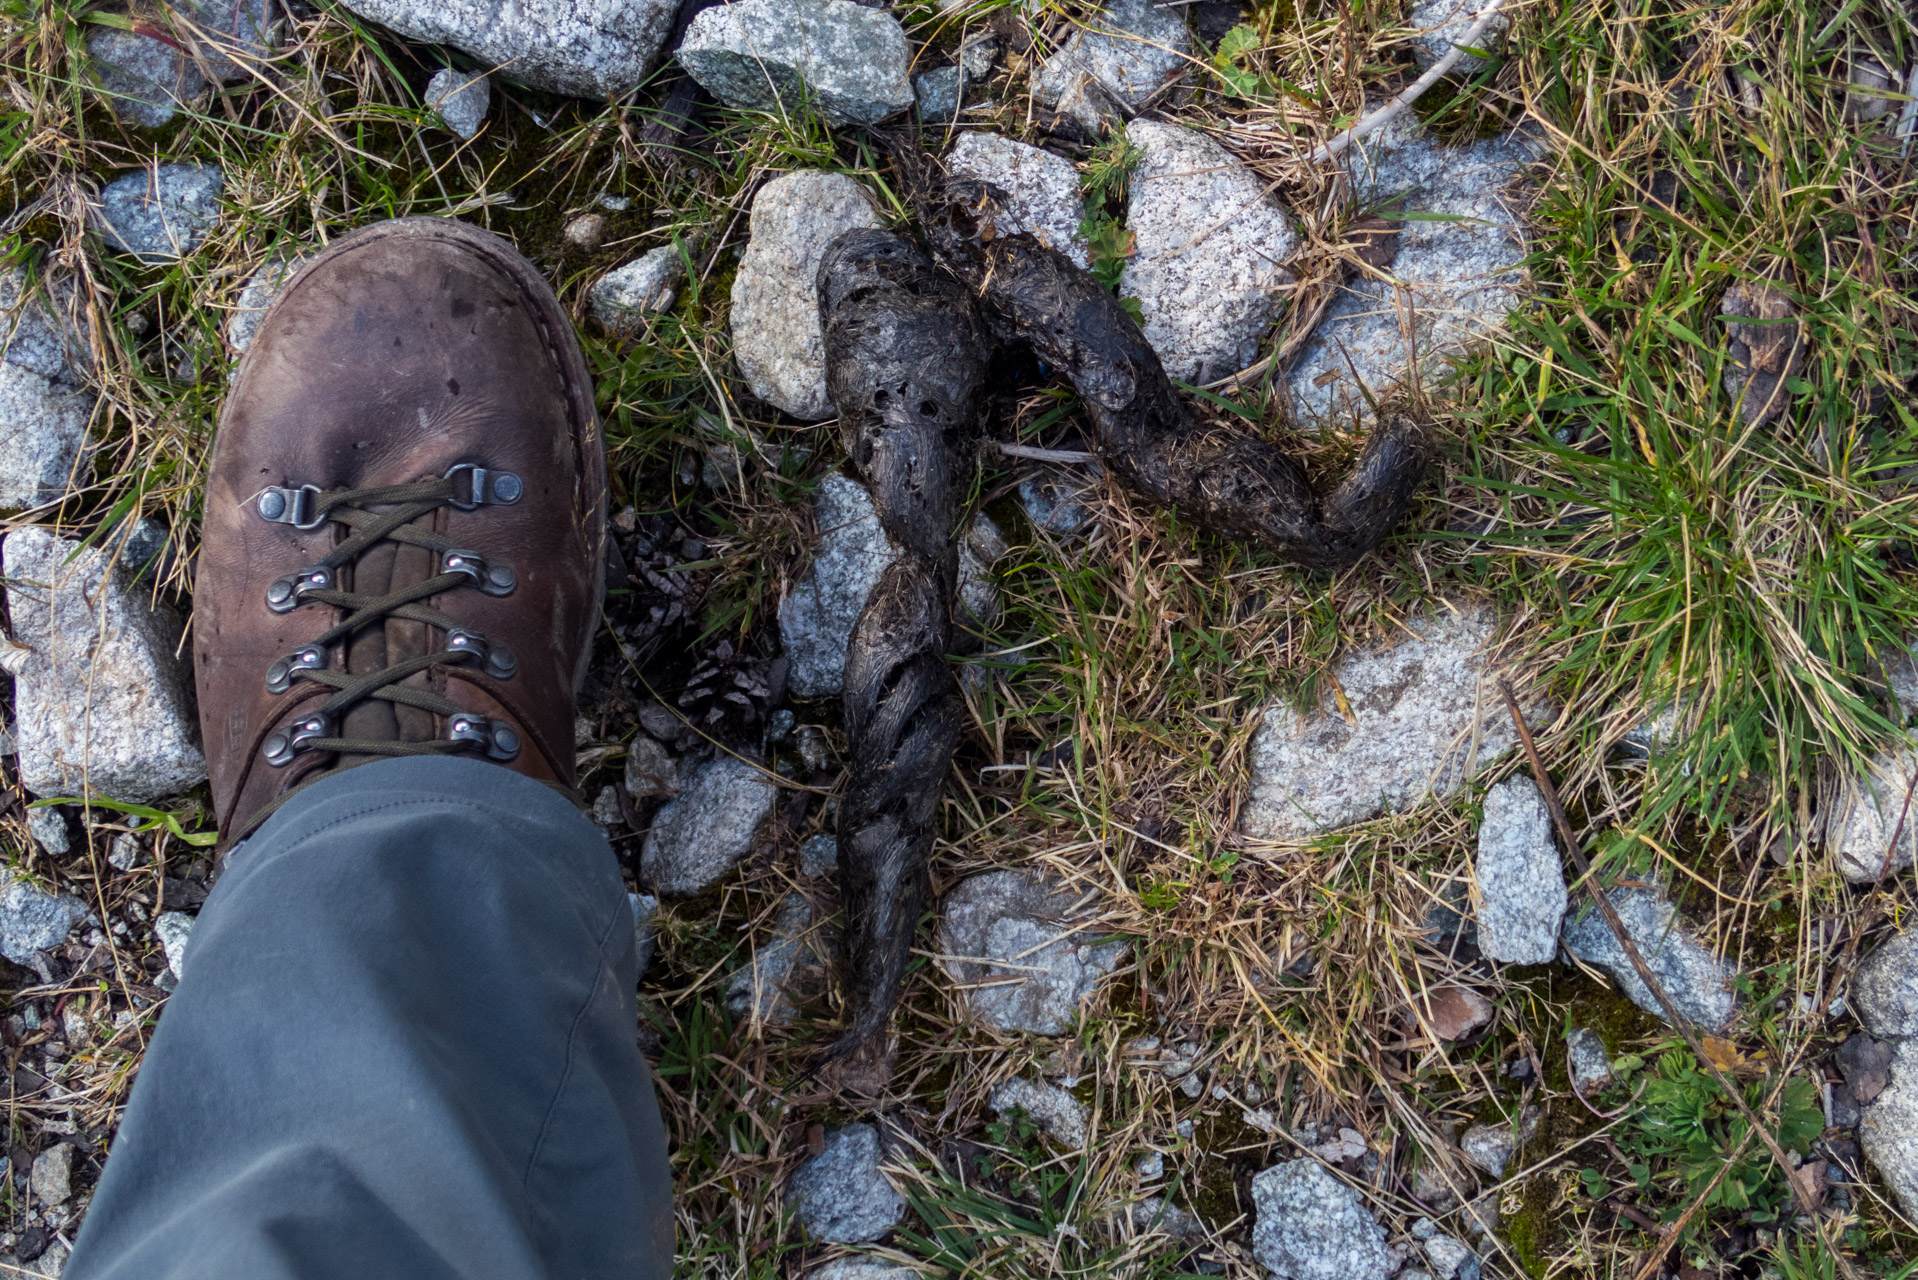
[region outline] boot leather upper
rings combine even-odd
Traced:
[[[464,548],[509,564],[518,576],[513,594],[495,598],[472,588],[448,591],[426,602],[514,653],[518,671],[502,681],[464,664],[434,668],[418,678],[470,711],[508,717],[525,739],[512,769],[569,786],[573,783],[573,701],[597,621],[603,585],[606,487],[602,446],[587,373],[568,318],[537,271],[500,238],[448,219],[418,218],[382,224],[336,242],[299,271],[267,313],[237,372],[220,421],[208,482],[195,590],[194,658],[203,734],[220,827],[227,832],[301,777],[338,761],[310,752],[277,769],[261,756],[266,735],[297,711],[323,701],[332,691],[304,682],[277,696],[265,686],[267,668],[341,619],[341,610],[315,603],[276,615],[265,604],[269,584],[316,561],[346,534],[337,524],[306,532],[259,516],[255,498],[268,486],[346,489],[435,479],[460,462],[513,473],[524,483],[517,503],[441,509],[424,519]],[[358,674],[443,647],[444,638],[420,623],[388,619],[332,650],[332,665]],[[342,573],[345,589],[376,594],[439,572],[433,552],[386,541]],[[344,736],[419,741],[443,735],[436,717],[413,708],[369,701],[344,716]]]

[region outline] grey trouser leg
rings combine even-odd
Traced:
[[[378,761],[326,780],[295,797],[234,854],[193,929],[181,983],[161,1019],[66,1274],[69,1280],[502,1277],[667,1279],[672,1269],[671,1181],[652,1082],[636,1044],[634,927],[626,894],[606,838],[556,792],[497,766],[459,758]]]

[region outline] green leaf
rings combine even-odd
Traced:
[[[146,825],[132,828],[138,833],[162,828],[187,845],[195,847],[206,847],[216,844],[218,837],[216,832],[186,832],[176,815],[151,807],[96,797],[90,801],[75,797],[49,797],[31,802],[29,808],[42,808],[59,805],[86,805],[149,820]]]

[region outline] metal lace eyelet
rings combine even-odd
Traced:
[[[510,649],[503,645],[487,641],[480,633],[461,628],[454,628],[448,632],[446,643],[448,651],[473,655],[473,660],[491,677],[502,680],[511,678],[517,672],[517,661]]]
[[[263,755],[269,765],[278,768],[289,764],[315,740],[331,737],[329,716],[315,713],[298,719],[269,736],[263,748]]]
[[[461,713],[450,717],[447,723],[447,737],[449,741],[473,743],[483,748],[490,759],[502,761],[514,759],[521,749],[518,733],[504,721],[470,713]]]
[[[478,552],[466,549],[451,549],[441,554],[440,573],[458,573],[466,576],[485,594],[498,597],[509,596],[517,587],[517,576],[513,569],[504,563],[490,561]]]
[[[299,607],[307,596],[316,591],[331,590],[336,580],[334,569],[324,566],[313,566],[276,579],[269,587],[266,596],[267,607],[275,613],[287,613]]]
[[[290,525],[297,529],[308,531],[321,527],[326,521],[326,514],[318,509],[324,493],[318,486],[309,484],[296,487],[271,486],[261,491],[256,500],[256,511],[262,518],[272,522]]]
[[[266,686],[270,694],[281,694],[287,692],[293,684],[293,676],[296,671],[323,669],[327,664],[327,653],[322,647],[315,645],[301,648],[286,656],[276,660],[269,666],[266,678]]]
[[[474,463],[459,463],[448,469],[443,478],[455,480],[455,495],[449,501],[459,510],[472,510],[482,505],[510,505],[519,501],[524,491],[523,481],[515,473],[489,469]],[[462,496],[457,493],[461,479],[466,483],[466,493]]]

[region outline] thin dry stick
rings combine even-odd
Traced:
[[[1802,1212],[1813,1221],[1824,1241],[1824,1225],[1813,1202],[1793,1176],[1793,1170],[1772,1132],[1759,1120],[1727,1073],[1704,1051],[1695,1031],[1650,969],[1606,893],[1594,883],[1591,899],[1643,984],[1655,997],[1667,1022],[1678,1031],[1699,1062],[1703,1063],[1764,1145],[1788,1183]],[[1536,782],[1542,794],[1561,839],[1583,882],[1591,882],[1591,866],[1574,834],[1507,680],[1500,680],[1500,688]],[[1835,1249],[1831,1252],[1846,1280],[1860,1280],[1843,1254]]]
[[[1473,24],[1442,58],[1396,97],[1308,155],[1307,163],[1316,164],[1332,160],[1355,142],[1363,139],[1405,110],[1457,64],[1465,54],[1468,47],[1475,47],[1493,17],[1503,5],[1504,0],[1490,0]]]

